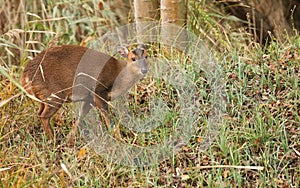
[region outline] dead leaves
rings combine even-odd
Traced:
[[[81,148],[78,153],[77,156],[78,159],[81,160],[85,158],[86,158],[87,154],[87,152],[86,148]]]

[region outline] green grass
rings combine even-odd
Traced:
[[[71,105],[65,105],[53,118],[52,124],[56,133],[55,142],[48,141],[44,135],[36,113],[38,109],[37,104],[25,95],[15,83],[19,78],[28,57],[35,55],[31,50],[41,50],[49,46],[49,42],[60,44],[78,44],[89,35],[98,35],[111,27],[104,27],[96,34],[93,29],[102,27],[94,22],[94,17],[88,8],[81,9],[82,1],[58,3],[50,1],[45,8],[52,11],[45,12],[42,4],[32,5],[28,3],[20,10],[25,18],[16,23],[14,19],[9,20],[8,33],[2,35],[0,42],[0,63],[1,67],[0,84],[0,187],[129,187],[244,187],[300,187],[300,92],[299,88],[300,64],[299,36],[287,36],[286,42],[271,41],[270,46],[262,47],[254,43],[245,43],[250,40],[241,32],[229,29],[218,24],[218,17],[223,16],[205,5],[190,4],[193,11],[190,17],[189,30],[196,32],[199,25],[204,27],[198,34],[210,43],[221,68],[226,81],[224,96],[226,103],[226,113],[216,139],[203,153],[198,151],[204,143],[202,139],[206,129],[211,97],[209,79],[188,62],[188,57],[175,56],[173,61],[186,71],[195,84],[199,101],[199,114],[202,118],[197,123],[189,143],[177,153],[155,165],[135,168],[127,167],[106,159],[87,145],[83,138],[78,136],[74,147],[66,147],[66,137],[74,120]],[[166,103],[169,108],[168,115],[158,127],[149,133],[135,134],[121,126],[122,137],[124,141],[142,146],[154,145],[171,133],[178,117],[176,102],[178,98],[173,85],[168,85],[165,79],[149,76],[130,90],[129,96],[130,110],[134,113],[143,112],[143,116],[148,117],[152,107],[148,102],[154,94]],[[25,34],[16,34],[22,36],[24,41],[15,40],[9,33],[14,33],[16,28],[29,31]],[[106,23],[113,24],[112,13],[107,12],[108,17],[102,17]],[[262,170],[247,169],[247,166],[264,167]],[[64,19],[52,21],[49,16]],[[80,37],[74,32],[76,28],[80,31]],[[38,14],[41,19],[31,15]],[[45,31],[43,34],[34,31]],[[54,34],[46,33],[53,30]],[[202,14],[202,19],[196,20]],[[243,167],[238,169],[234,165]],[[76,17],[69,18],[70,14]],[[94,7],[90,1],[89,6]],[[88,15],[88,19],[82,19]],[[4,71],[9,75],[4,75]]]

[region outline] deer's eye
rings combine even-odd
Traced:
[[[136,58],[131,58],[132,61],[136,61]]]
[[[149,56],[145,56],[145,59],[149,58],[147,57]]]

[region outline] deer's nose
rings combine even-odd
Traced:
[[[142,68],[141,70],[142,74],[146,74],[148,71],[148,69],[146,68]]]

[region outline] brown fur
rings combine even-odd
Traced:
[[[116,59],[106,54],[84,47],[72,45],[65,45],[50,48],[40,53],[31,61],[27,64],[21,77],[21,83],[27,92],[32,95],[41,100],[40,107],[38,114],[41,120],[42,126],[48,138],[53,138],[53,132],[50,125],[50,118],[54,115],[64,102],[79,101],[83,101],[80,117],[82,118],[87,114],[91,107],[91,105],[95,105],[98,109],[104,112],[106,124],[109,124],[109,119],[107,113],[107,101],[120,95],[129,87],[133,84],[132,80],[136,81],[141,78],[146,73],[141,73],[141,69],[148,69],[148,63],[145,63],[146,52],[144,48],[138,48],[134,50],[140,53],[129,52],[124,48],[119,52],[122,56],[127,57],[127,62]],[[121,85],[125,88],[117,88],[112,90],[114,85]],[[118,79],[118,84],[115,83],[116,79],[120,74],[121,79]],[[132,58],[138,60],[142,60],[132,62]]]

